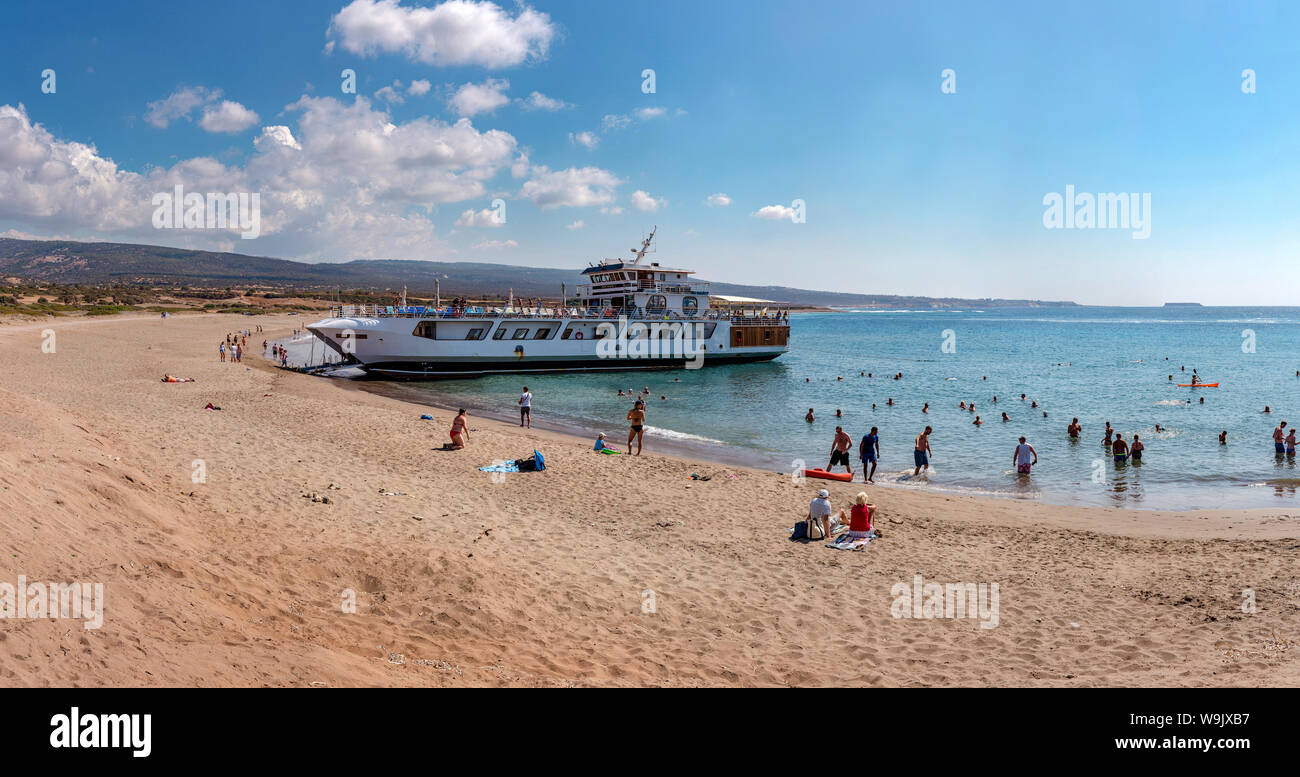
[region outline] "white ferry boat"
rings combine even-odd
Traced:
[[[686,368],[771,360],[789,351],[788,305],[768,301],[710,295],[709,284],[691,278],[693,272],[644,261],[654,238],[653,230],[629,261],[606,260],[582,270],[585,280],[561,305],[518,307],[512,300],[501,307],[464,304],[424,306],[342,305],[331,310],[330,317],[308,326],[309,331],[350,362],[379,377],[423,379],[480,376],[485,374]]]

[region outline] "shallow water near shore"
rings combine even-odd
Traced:
[[[471,408],[472,413],[517,420],[516,401],[525,382],[532,389],[537,426],[594,435],[604,430],[610,443],[624,448],[631,399],[617,392],[649,388],[646,448],[781,471],[826,466],[836,424],[853,436],[855,480],[862,479],[856,444],[872,425],[880,428],[882,459],[874,480],[903,487],[1036,499],[1052,503],[1156,509],[1294,507],[1300,486],[1300,464],[1274,454],[1270,431],[1283,419],[1300,423],[1300,308],[1075,308],[996,308],[982,311],[855,311],[792,314],[791,352],[773,362],[691,370],[513,376],[418,383],[359,382],[364,388],[411,400]],[[1129,441],[1136,432],[1146,445],[1143,462],[1116,464],[1101,443],[1106,420]],[[927,424],[934,427],[930,473],[912,478],[912,440]],[[1020,434],[1036,447],[1040,461],[1029,478],[1015,474],[1011,455]],[[1185,388],[1194,370],[1220,388]],[[1084,429],[1080,440],[1070,441],[1065,427],[1077,415]],[[959,401],[975,402],[975,412],[958,409]],[[1222,430],[1228,430],[1228,445],[1217,443]],[[817,421],[803,421],[811,406]]]

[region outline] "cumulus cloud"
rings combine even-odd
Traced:
[[[165,129],[172,122],[182,118],[188,118],[194,110],[218,99],[221,94],[220,90],[213,90],[200,86],[193,87],[183,86],[164,99],[147,103],[144,120],[156,128]]]
[[[608,206],[600,208],[600,213],[607,215],[621,215],[625,209],[619,206]]]
[[[601,127],[603,131],[617,130],[624,129],[632,123],[631,117],[625,115],[613,114],[607,114],[602,119]]]
[[[581,229],[585,227],[585,223],[581,220],[577,220],[566,226],[566,230],[576,230]]]
[[[416,79],[411,82],[407,89],[408,94],[415,96],[423,96],[429,92],[431,88],[431,81],[422,79]]]
[[[495,211],[491,209],[483,209],[479,211],[471,209],[462,212],[455,225],[459,227],[502,227],[504,222],[499,219]]]
[[[581,207],[607,205],[614,200],[614,189],[623,182],[612,173],[597,167],[569,168],[552,172],[547,166],[537,166],[531,169],[531,178],[521,187],[520,196],[529,200],[542,209],[550,209],[560,207]]]
[[[206,131],[214,133],[236,133],[244,130],[258,123],[260,119],[257,113],[236,102],[223,100],[218,103],[205,107],[198,125]]]
[[[660,107],[649,107],[640,109],[636,112],[637,116],[643,120],[647,120],[664,116],[666,112],[664,108]]]
[[[482,241],[472,246],[473,249],[484,250],[495,250],[519,247],[515,240],[511,239],[506,241],[490,240]]]
[[[237,251],[313,260],[359,258],[425,258],[441,249],[428,213],[437,204],[463,202],[487,195],[487,182],[520,155],[514,136],[498,130],[478,131],[466,118],[451,124],[426,117],[399,124],[363,96],[348,104],[331,97],[303,97],[285,109],[297,126],[264,126],[243,166],[229,166],[209,157],[186,158],[167,168],[153,166],[140,173],[122,169],[93,146],[59,139],[29,117],[23,106],[0,106],[0,223],[29,233],[92,234],[100,238],[210,248],[230,245],[238,230],[154,230],[152,197],[181,184],[188,193],[260,193],[261,235],[256,241],[233,240]]]
[[[382,53],[399,53],[414,61],[441,66],[480,66],[496,69],[510,67],[545,58],[558,30],[547,15],[521,3],[511,12],[487,0],[448,0],[432,7],[404,6],[397,0],[354,0],[334,16],[327,31],[327,52],[332,51],[336,43],[351,54],[373,56]]]
[[[569,133],[569,139],[571,143],[584,146],[588,149],[594,149],[599,143],[599,137],[591,132],[584,131],[577,133]]]
[[[761,207],[750,216],[761,219],[774,221],[781,220],[788,220],[793,221],[795,213],[792,207],[781,205],[771,205]]]
[[[732,203],[732,199],[724,193],[717,193],[707,196],[705,203],[711,207],[724,207],[728,206]]]
[[[548,97],[534,90],[527,98],[522,101],[525,108],[532,110],[542,110],[552,112],[558,111],[572,106],[565,101]]]
[[[655,212],[666,205],[666,200],[653,197],[643,190],[635,190],[631,196],[631,203],[633,207],[642,212]]]
[[[458,115],[470,117],[483,113],[490,113],[510,101],[504,93],[509,87],[509,81],[502,79],[489,79],[481,84],[467,83],[458,88],[448,102],[450,106]]]

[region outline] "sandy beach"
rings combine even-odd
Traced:
[[[787,531],[824,484],[836,509],[847,506],[861,484],[795,483],[786,475],[661,455],[651,439],[643,457],[597,455],[586,440],[474,417],[468,450],[441,452],[453,413],[379,396],[344,383],[275,369],[255,352],[311,317],[181,314],[168,319],[133,316],[0,320],[0,511],[1,579],[103,582],[106,602],[102,629],[86,630],[78,620],[0,619],[0,685],[9,686],[975,686],[1288,686],[1300,683],[1300,510],[1165,512],[1071,507],[870,487],[885,536],[858,553],[789,542]],[[995,629],[966,618],[894,618],[892,588],[919,575],[927,582],[998,583],[1000,608]],[[216,347],[228,331],[263,325],[243,364],[219,363]],[[530,454],[543,450],[549,469],[494,478],[477,467]],[[160,383],[163,373],[196,378],[194,383]],[[47,328],[55,332],[55,353],[42,351]],[[1253,591],[1255,612],[1242,612],[1247,589]],[[546,396],[535,397],[535,413],[546,415]]]

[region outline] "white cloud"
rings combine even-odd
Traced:
[[[509,87],[509,81],[502,79],[490,79],[480,84],[467,83],[461,86],[447,102],[457,115],[471,117],[481,113],[489,113],[508,103],[509,99],[503,94]]]
[[[581,145],[589,149],[594,149],[599,143],[599,137],[591,132],[584,131],[576,134],[569,132],[569,139],[571,143]]]
[[[332,53],[334,42],[350,53],[367,56],[383,53],[401,53],[411,60],[439,66],[475,65],[490,68],[506,68],[545,58],[557,30],[547,14],[522,4],[517,6],[514,14],[487,0],[448,0],[432,7],[407,7],[394,0],[354,0],[332,17],[327,33],[326,53]]]
[[[488,240],[482,241],[472,246],[473,249],[484,250],[497,250],[501,249],[514,248],[518,247],[518,243],[515,240],[511,239],[506,241]]]
[[[581,229],[585,227],[585,223],[581,220],[577,220],[566,226],[566,229],[571,230],[576,230]]]
[[[144,120],[156,128],[165,129],[173,121],[188,117],[194,110],[220,97],[220,90],[210,90],[203,86],[193,87],[186,86],[180,88],[164,99],[147,103]]]
[[[617,205],[599,208],[601,213],[607,215],[621,215],[625,209]]]
[[[471,209],[463,211],[456,223],[456,227],[498,227],[503,226],[504,222],[499,220],[495,211],[489,208],[486,208],[479,211],[475,211]]]
[[[530,169],[530,162],[528,154],[524,152],[521,152],[511,166],[511,173],[512,177],[517,179],[526,177]]]
[[[597,167],[570,168],[553,172],[543,165],[532,168],[532,176],[521,188],[520,195],[543,209],[562,207],[582,207],[610,204],[614,198],[613,190],[623,182],[612,173]]]
[[[705,202],[709,207],[725,207],[732,204],[732,199],[724,193],[716,193],[708,196]]]
[[[402,87],[400,80],[396,80],[392,85],[386,86],[376,91],[374,95],[377,99],[382,100],[390,104],[400,104],[404,103],[404,98],[399,91]]]
[[[311,260],[363,258],[424,258],[446,252],[427,213],[436,205],[485,198],[488,182],[520,154],[515,138],[500,130],[478,131],[466,119],[450,124],[426,117],[399,124],[364,96],[346,103],[331,97],[303,97],[286,109],[297,125],[264,127],[242,166],[228,166],[210,157],[185,158],[168,168],[148,168],[144,173],[124,170],[92,146],[59,139],[29,118],[23,106],[0,105],[0,225],[30,233],[62,234],[210,249],[229,244],[238,230],[155,230],[152,225],[152,196],[182,184],[186,192],[244,192],[260,194],[261,236],[256,240],[233,240],[240,252]]]
[[[661,198],[657,199],[646,192],[642,190],[635,190],[631,196],[631,203],[633,207],[642,212],[655,212],[666,205],[666,200]]]
[[[602,118],[601,127],[602,131],[619,130],[624,129],[632,123],[632,119],[626,115],[608,114]]]
[[[794,213],[793,208],[782,205],[770,205],[762,207],[750,215],[753,217],[768,220],[788,220],[793,221]]]
[[[661,117],[665,115],[665,109],[661,107],[650,107],[640,109],[636,112],[638,117],[644,120]]]
[[[258,123],[260,119],[257,113],[236,102],[224,100],[218,104],[210,105],[205,108],[198,125],[207,132],[216,133],[236,133],[244,130]]]
[[[423,96],[429,92],[431,88],[431,81],[422,79],[416,79],[411,82],[407,89],[408,94],[415,96]]]
[[[561,110],[572,106],[565,101],[548,97],[536,91],[532,91],[528,97],[522,101],[525,108],[532,110],[541,110],[553,112]]]

